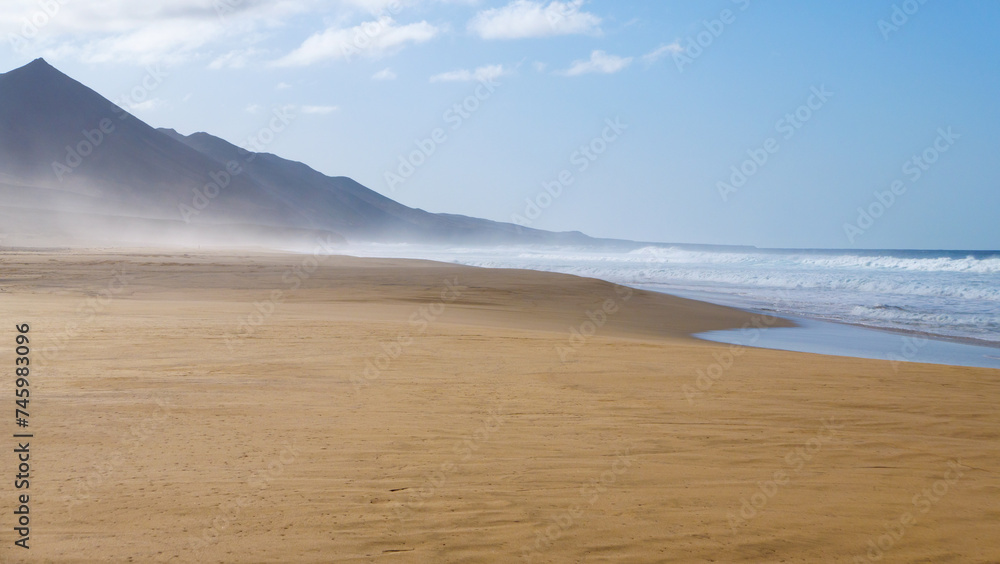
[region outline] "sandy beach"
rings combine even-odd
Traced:
[[[0,252],[0,361],[6,366],[0,394],[8,408],[0,506],[5,514],[0,562],[1000,562],[1000,371],[834,357],[734,347],[692,339],[690,333],[726,328],[780,326],[782,320],[562,274],[473,268],[430,262],[249,252],[107,251]],[[20,428],[14,424],[16,327],[30,324],[30,489],[14,489]],[[14,545],[19,494],[30,494],[30,551]]]

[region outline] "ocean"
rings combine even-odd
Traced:
[[[854,324],[874,328],[920,332],[941,337],[968,340],[1000,348],[1000,251],[790,250],[766,250],[749,248],[653,245],[630,248],[553,247],[445,247],[399,244],[367,244],[345,247],[344,254],[373,257],[419,258],[483,267],[529,269],[573,274],[742,308],[806,318]]]

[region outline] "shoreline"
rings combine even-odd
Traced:
[[[888,361],[895,366],[900,362],[917,363],[957,367],[961,366],[1000,370],[1000,351],[994,348],[923,337],[918,335],[868,328],[851,324],[830,322],[808,318],[791,317],[798,327],[763,330],[755,338],[753,343],[745,343],[742,336],[731,330],[712,331],[695,335],[696,338],[712,342],[774,350],[863,359]]]
[[[31,418],[39,439],[31,445],[32,555],[43,561],[232,562],[366,562],[390,557],[401,562],[577,561],[596,558],[648,562],[853,561],[884,533],[886,521],[914,511],[919,522],[893,541],[891,558],[908,561],[995,561],[1000,547],[989,542],[995,507],[1000,388],[995,370],[846,358],[723,345],[691,338],[693,332],[741,326],[755,318],[748,312],[574,276],[525,270],[494,270],[420,261],[237,252],[219,254],[146,250],[139,253],[0,253],[0,316],[14,324],[31,323],[32,373]],[[913,496],[936,486],[952,462],[961,474],[925,506],[913,507]],[[13,479],[0,484],[0,500],[15,500]]]
[[[737,308],[750,313],[775,316],[792,323],[795,327],[762,327],[763,339],[757,339],[751,344],[745,343],[735,329],[713,331],[691,335],[696,339],[712,342],[771,350],[837,356],[852,358],[933,364],[944,366],[964,366],[1000,370],[1000,344],[977,339],[953,337],[903,329],[873,326],[830,319],[789,314],[768,309],[752,308]],[[897,343],[894,351],[887,342],[880,356],[871,351],[871,337],[877,338],[882,335],[902,337],[902,344]],[[831,328],[843,328],[838,333],[843,338],[853,340],[854,344],[831,347],[829,341]],[[775,331],[769,329],[783,330],[781,336]]]
[[[714,301],[704,295],[714,292],[702,292],[685,294],[685,292],[672,292],[668,290],[657,290],[646,284],[643,289],[708,303],[712,303],[763,315],[771,315],[788,318],[799,318],[875,331],[898,334],[905,336],[916,336],[937,341],[949,342],[997,349],[1000,355],[1000,341],[993,341],[971,337],[955,336],[903,328],[877,325],[868,325],[863,323],[799,313],[780,311],[776,309],[737,305],[720,301]],[[730,294],[719,293],[723,296],[729,296]]]
[[[525,257],[510,258],[484,248],[456,249],[417,246],[409,249],[405,245],[393,251],[394,246],[362,246],[343,250],[356,256],[371,257],[426,258],[446,262],[491,267],[529,268],[545,272],[560,272],[621,283],[644,289],[730,307],[755,311],[768,311],[767,299],[744,299],[746,295],[755,295],[755,290],[748,288],[732,288],[724,284],[713,286],[711,290],[682,283],[662,281],[655,282],[657,276],[633,272],[627,268],[619,272],[592,255],[594,251],[575,247],[565,248],[525,248],[519,250],[529,254]],[[834,306],[809,308],[807,304],[800,304],[802,311],[774,312],[778,315],[797,316],[825,322],[848,324],[870,329],[907,333],[940,341],[952,341],[970,345],[1000,348],[1000,342],[988,340],[989,336],[955,323],[936,323],[928,310],[921,309],[919,304],[912,310],[931,323],[925,325],[902,324],[875,316],[861,317],[850,315]],[[893,260],[908,260],[895,255],[912,255],[909,260],[930,252],[965,260],[976,254],[963,251],[893,251],[884,251]],[[921,300],[920,296],[901,295],[885,297],[895,303],[907,303],[907,299]],[[955,311],[968,311],[966,306],[975,308],[979,302],[964,304],[952,301]],[[983,302],[981,307],[990,312],[987,316],[994,315],[992,304]],[[762,295],[774,297],[774,289],[761,288]],[[760,250],[782,255],[789,250]],[[826,254],[848,253],[848,250],[830,250]],[[852,301],[849,295],[841,295],[836,299]],[[994,258],[992,253],[984,250],[984,258]],[[821,275],[820,271],[807,271],[807,275]],[[683,252],[671,245],[665,250]],[[657,268],[654,263],[641,268]],[[624,263],[609,259],[614,265]],[[828,314],[837,310],[837,317]],[[784,299],[779,291],[777,300]],[[814,249],[806,252],[823,253]],[[572,257],[566,258],[563,253],[569,253]],[[865,251],[869,254],[882,251]],[[893,273],[882,273],[889,277]],[[882,276],[871,272],[872,276]]]

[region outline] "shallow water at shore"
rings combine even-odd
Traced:
[[[912,362],[1000,369],[1000,349],[932,338],[920,335],[894,332],[805,318],[782,316],[797,323],[799,327],[785,328],[739,329],[707,332],[694,335],[700,339],[733,345],[840,356],[886,360],[891,362],[894,370],[903,362]]]

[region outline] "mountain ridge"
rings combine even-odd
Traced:
[[[42,215],[45,211],[93,216],[141,218],[190,226],[252,225],[267,229],[333,233],[346,241],[493,244],[547,244],[586,245],[627,243],[623,241],[593,239],[578,232],[555,233],[456,214],[438,214],[405,206],[344,176],[326,176],[305,164],[268,153],[249,151],[203,131],[185,136],[172,129],[154,128],[80,82],[62,73],[43,59],[0,75],[0,195]]]

